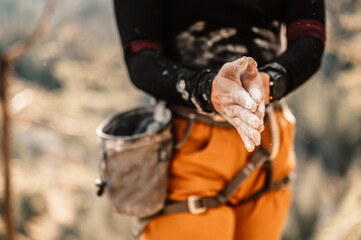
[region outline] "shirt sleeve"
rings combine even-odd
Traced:
[[[185,68],[168,59],[163,53],[163,0],[114,0],[114,6],[118,29],[120,34],[125,58],[131,80],[137,87],[159,99],[165,100],[169,103],[179,105],[195,108],[205,112],[214,112],[210,97],[213,79],[217,75],[209,69],[198,71]]]
[[[325,43],[325,15],[324,0],[287,0],[285,8],[284,18],[287,28],[287,48],[285,52],[274,61],[286,70],[286,91],[284,95],[286,95],[308,80],[320,67]]]

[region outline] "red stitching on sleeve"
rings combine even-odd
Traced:
[[[325,35],[325,25],[316,20],[310,19],[299,19],[288,24],[287,29],[287,39],[288,43],[290,43],[296,39],[302,36],[309,35],[309,36],[313,36],[320,39],[324,43],[326,38]]]
[[[130,43],[130,47],[132,52],[135,53],[140,51],[144,49],[151,49],[156,50],[160,52],[164,51],[163,50],[163,48],[161,44],[157,42],[146,40],[135,40],[131,42]]]

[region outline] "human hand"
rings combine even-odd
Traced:
[[[261,112],[259,105],[263,98],[255,89],[255,84],[251,83],[255,77],[260,77],[256,68],[256,75],[254,74],[253,64],[249,58],[244,57],[231,62],[229,62],[223,65],[219,71],[212,84],[211,101],[216,111],[220,114],[231,124],[236,128],[244,143],[246,148],[249,152],[253,151],[255,147],[259,145],[261,141],[260,133],[262,132],[264,128],[263,124],[264,110],[262,115],[258,113]],[[247,83],[248,89],[253,95],[251,96],[243,86],[241,80],[241,76],[245,78],[245,83]],[[249,63],[251,64],[249,69]],[[247,70],[249,73],[245,73]]]
[[[270,99],[269,98],[269,88],[270,76],[266,73],[262,72],[258,72],[257,66],[257,62],[251,57],[247,57],[248,62],[247,69],[241,73],[241,76],[240,76],[242,84],[247,92],[248,92],[257,105],[257,109],[255,113],[259,118],[263,120],[265,113],[265,105],[269,103]]]

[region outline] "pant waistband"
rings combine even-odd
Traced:
[[[195,109],[190,108],[181,106],[175,106],[175,105],[170,107],[175,117],[184,118],[190,120],[195,120],[193,121],[204,123],[209,125],[222,127],[227,128],[232,128],[232,125],[228,122],[220,115],[216,113],[209,113],[201,112]],[[269,105],[274,107],[270,109],[277,110],[281,110],[287,106],[286,102],[282,99],[279,101],[275,101],[266,106],[267,109]]]
[[[226,121],[223,117],[218,114],[214,113],[210,114],[204,113],[202,113],[195,109],[179,106],[172,106],[170,107],[175,117],[184,118],[190,120],[195,120],[193,121],[204,123],[209,125],[227,128],[231,128],[232,126],[231,124]]]

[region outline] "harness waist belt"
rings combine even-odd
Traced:
[[[164,209],[157,215],[163,215],[175,213],[181,213],[188,212],[196,215],[205,212],[210,208],[218,207],[226,203],[225,199],[220,197],[220,195],[212,197],[204,197],[196,196],[192,195],[185,201],[167,204]],[[283,178],[274,182],[270,185],[268,189],[261,189],[253,194],[248,198],[241,201],[237,204],[244,204],[256,198],[260,195],[272,190],[276,190],[286,186],[290,183],[293,178],[293,173]]]
[[[170,107],[175,116],[178,117],[187,119],[192,120],[210,125],[227,128],[232,128],[232,125],[226,121],[223,117],[218,114],[212,114],[202,113],[194,109],[180,106],[172,106]]]

